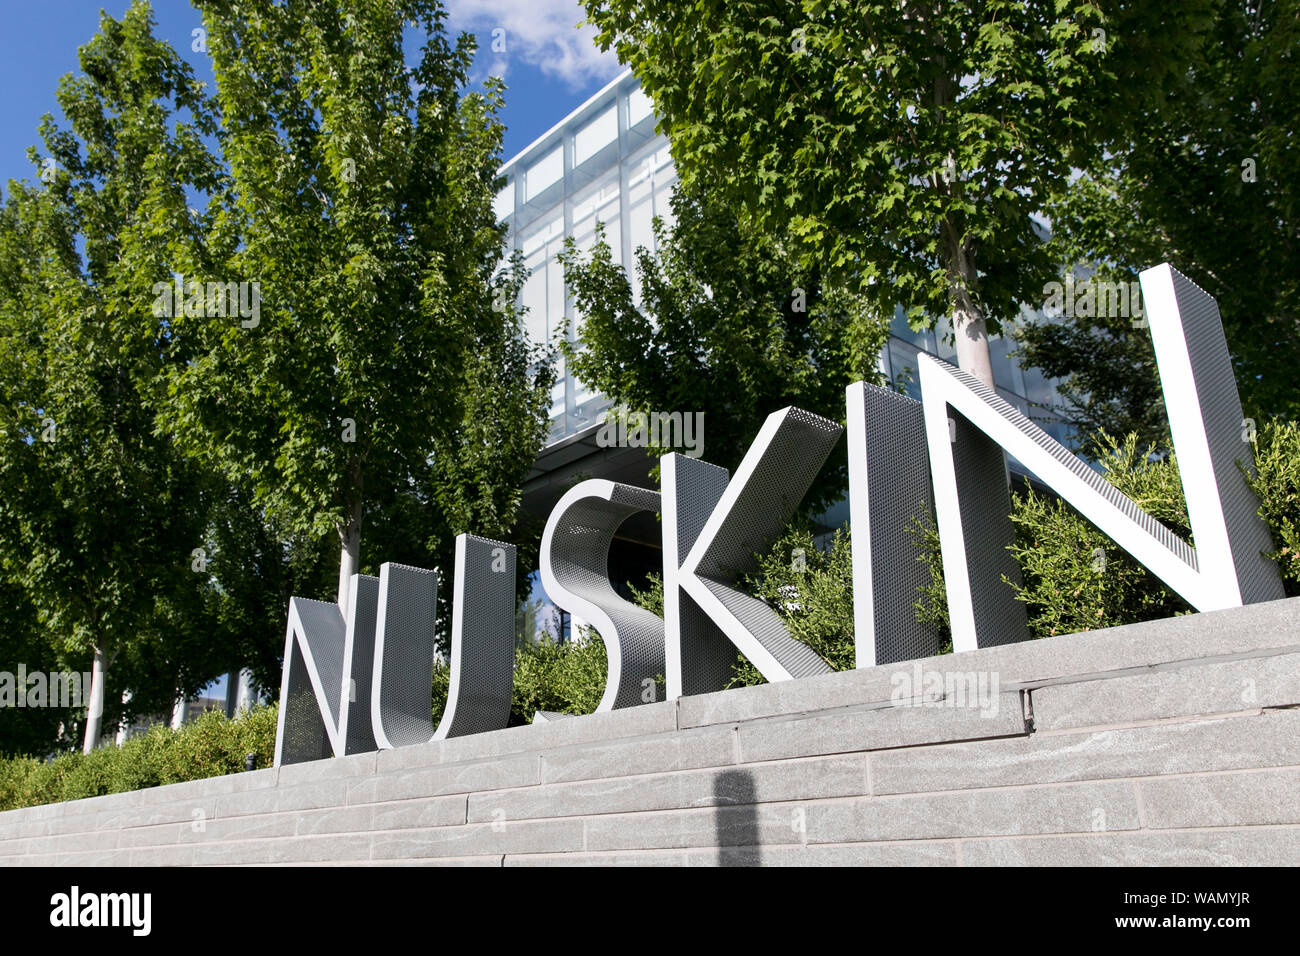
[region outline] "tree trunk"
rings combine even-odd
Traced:
[[[235,717],[251,709],[253,697],[253,678],[251,672],[246,668],[239,671],[236,699]]]
[[[227,693],[224,711],[227,718],[234,718],[237,704],[238,679],[239,671],[231,671],[227,673]]]
[[[123,705],[124,717],[123,721],[119,726],[115,742],[118,747],[122,746],[130,737],[131,723],[125,719],[125,712],[132,698],[132,693],[129,689],[123,692],[121,700]]]
[[[982,308],[976,303],[973,293],[978,281],[975,254],[968,239],[961,219],[950,214],[942,223],[942,237],[948,268],[950,312],[959,367],[990,387],[994,388],[987,328]],[[945,55],[939,54],[933,59],[939,69],[935,82],[934,103],[942,112],[953,104],[960,84],[958,78],[948,75]],[[948,156],[947,173],[934,179],[934,186],[951,197],[961,193],[961,184],[968,171],[957,168],[951,151]],[[927,24],[932,20],[928,8],[924,19]]]
[[[965,241],[956,234],[956,229],[949,225],[949,272],[951,313],[958,367],[993,389],[994,383],[987,327],[982,310],[970,292],[978,278],[974,258]]]
[[[233,719],[250,709],[252,690],[251,684],[252,678],[250,671],[246,669],[242,669],[228,673],[227,678],[228,685],[227,689],[226,712],[227,717]]]
[[[347,522],[339,530],[341,542],[341,554],[337,601],[345,619],[349,612],[348,604],[349,586],[353,574],[359,573],[359,560],[361,525],[361,502],[359,494],[349,504],[349,514]]]
[[[992,388],[994,384],[987,328],[980,309],[970,306],[955,305],[952,316],[958,367]]]
[[[105,653],[99,647],[95,647],[93,661],[89,704],[87,710],[83,752],[87,754],[97,747],[101,731],[104,704],[105,682],[107,666]]]

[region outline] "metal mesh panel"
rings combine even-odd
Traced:
[[[869,650],[858,649],[859,666],[911,660],[939,653],[939,628],[917,621],[914,606],[920,589],[930,583],[928,569],[918,558],[918,540],[911,528],[918,519],[934,520],[929,464],[924,435],[924,417],[921,403],[888,389],[866,385],[849,389],[849,400],[862,402],[860,435],[850,435],[850,495],[863,497],[853,501],[854,602],[861,601],[867,612],[854,615],[858,625],[857,642],[870,644]],[[855,427],[856,409],[850,409],[850,428]]]
[[[320,759],[334,753],[333,739],[339,715],[345,632],[343,617],[338,605],[292,597],[286,636],[285,672],[281,690],[280,715],[276,747],[276,765]]]
[[[697,574],[732,583],[740,574],[756,569],[755,555],[764,553],[773,541],[785,528],[843,431],[842,427],[829,420],[798,408],[789,408],[773,414],[780,417],[778,426],[764,448],[753,446],[732,481],[744,481],[740,492],[725,520],[697,568]]]
[[[795,679],[829,672],[830,668],[812,648],[790,636],[784,624],[776,612],[764,602],[715,580],[702,578],[706,587],[740,623],[778,662]]]
[[[607,645],[609,665],[607,684],[598,711],[642,704],[643,682],[664,673],[664,624],[657,615],[623,599],[615,592],[608,579],[608,550],[616,530],[627,517],[640,510],[659,511],[659,496],[656,492],[620,483],[592,480],[574,489],[590,488],[592,493],[573,498],[567,506],[557,505],[548,522],[549,548],[544,557],[557,588],[587,607],[585,614]],[[559,593],[550,596],[558,601],[563,598]]]
[[[1019,565],[1007,547],[1014,542],[1014,528],[1010,519],[1011,503],[1004,452],[999,445],[957,413],[952,412],[955,440],[952,444],[957,482],[957,490],[978,645],[984,647],[1013,643],[1029,639],[1026,608],[1002,577],[1019,584],[1021,580]]]
[[[334,755],[328,732],[320,711],[303,656],[297,642],[291,639],[291,648],[286,665],[288,669],[287,689],[282,693],[280,738],[277,742],[277,765],[322,759]]]
[[[380,622],[376,642],[376,655],[380,669],[375,682],[375,697],[369,706],[378,746],[389,748],[427,742],[433,733],[431,694],[438,579],[437,572],[386,562],[381,568]]]
[[[512,545],[471,535],[460,535],[457,540],[455,610],[451,640],[450,690],[447,705],[433,738],[439,739],[506,728],[508,724],[513,688],[516,547]]]
[[[769,679],[794,678],[829,672],[831,668],[807,646],[791,638],[775,610],[733,588],[738,576],[757,568],[757,555],[764,554],[788,523],[843,431],[836,423],[793,406],[771,415],[727,488],[728,510],[692,570],[707,590],[787,673],[766,675]]]
[[[695,695],[724,689],[731,675],[738,651],[717,625],[678,584],[678,571],[725,491],[729,481],[727,469],[674,453],[661,458],[664,504],[664,575],[665,616],[676,613],[676,628],[668,626],[668,667],[678,672],[668,676],[669,694]]]
[[[336,604],[298,598],[293,598],[302,629],[296,635],[298,641],[304,644],[312,665],[320,681],[329,721],[337,727],[341,711],[340,699],[346,629],[341,611]]]
[[[1211,296],[1174,268],[1170,272],[1195,390],[1195,399],[1204,429],[1243,604],[1283,598],[1284,592],[1276,565],[1263,555],[1273,548],[1268,528],[1258,515],[1259,503],[1238,466],[1238,460],[1251,474],[1255,473],[1252,443],[1243,439],[1243,415],[1237,386],[1217,304]],[[1179,445],[1179,410],[1171,408],[1170,421],[1175,443]],[[1161,316],[1151,315],[1152,336],[1161,331]],[[1197,501],[1189,495],[1189,509],[1197,508]]]
[[[349,617],[345,640],[344,661],[344,677],[341,687],[340,736],[345,739],[345,753],[350,754],[374,751],[376,747],[370,719],[370,694],[374,658],[379,579],[372,576],[354,574],[349,601]]]

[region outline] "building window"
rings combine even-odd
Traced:
[[[590,122],[575,133],[575,151],[574,164],[579,166],[606,146],[616,141],[618,136],[617,113],[615,106],[611,106]]]
[[[647,95],[639,87],[630,92],[628,99],[629,113],[629,126],[635,126],[653,115],[653,110],[651,102]]]
[[[563,145],[558,145],[530,167],[525,174],[525,201],[531,201],[548,188],[563,178]]]
[[[510,182],[496,195],[493,205],[494,213],[498,222],[504,220],[514,212],[514,183]]]

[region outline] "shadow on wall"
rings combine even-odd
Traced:
[[[752,772],[743,770],[726,770],[716,775],[714,781],[715,821],[718,850],[718,866],[758,866],[762,864],[757,818],[757,794]]]

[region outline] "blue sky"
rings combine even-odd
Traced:
[[[468,31],[479,37],[479,51],[472,77],[477,83],[490,74],[503,75],[509,88],[502,119],[507,127],[503,160],[511,158],[621,71],[613,53],[602,54],[592,41],[593,29],[576,27],[585,15],[576,0],[445,0],[452,32]],[[27,147],[37,143],[37,125],[46,111],[62,119],[54,96],[61,76],[78,70],[77,49],[96,33],[100,8],[120,19],[131,0],[5,0],[5,28],[0,33],[0,99],[0,190],[13,178],[36,178],[26,156]],[[186,0],[154,0],[157,31],[193,65],[199,78],[211,84],[212,74],[205,54],[192,52],[192,30],[202,25],[198,14]]]

